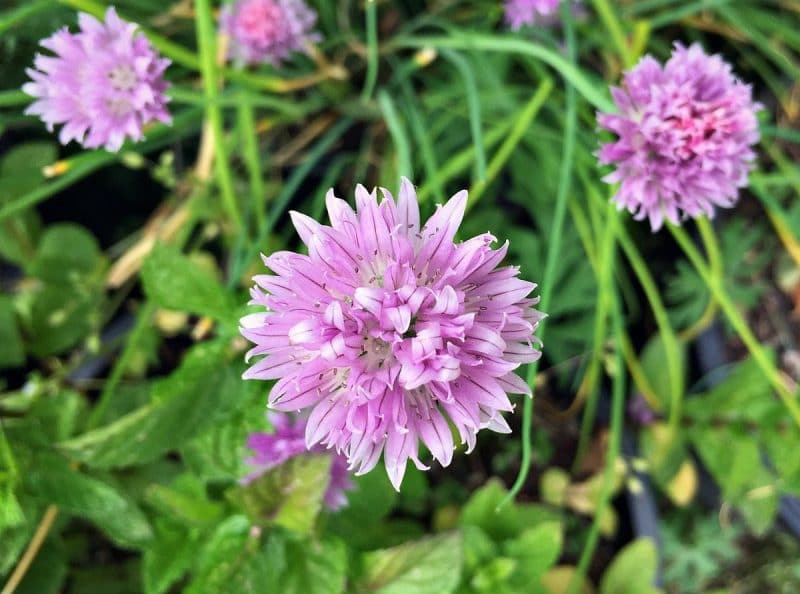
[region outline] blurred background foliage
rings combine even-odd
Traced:
[[[40,39],[75,21],[75,10],[101,14],[106,4],[93,0],[37,0],[4,3],[0,15],[0,488],[0,583],[3,593],[361,593],[787,593],[800,591],[800,456],[800,430],[788,410],[800,376],[800,127],[800,7],[789,0],[592,0],[564,12],[564,25],[506,32],[500,2],[440,0],[314,1],[324,40],[308,55],[298,54],[279,71],[266,67],[243,71],[202,60],[214,54],[213,42],[196,35],[196,22],[210,23],[219,7],[185,1],[119,0],[119,14],[138,23],[173,64],[168,72],[174,126],[148,129],[147,140],[114,154],[59,146],[38,121],[21,114],[28,99],[19,90]],[[481,435],[476,452],[424,474],[411,468],[398,495],[380,470],[357,479],[347,508],[333,514],[322,510],[326,457],[298,458],[245,487],[246,435],[269,427],[264,416],[267,386],[240,380],[246,344],[237,334],[252,275],[262,269],[258,253],[299,247],[287,209],[322,218],[327,188],[348,199],[356,183],[397,189],[400,174],[415,180],[425,213],[463,187],[471,193],[461,238],[488,231],[510,244],[508,261],[518,265],[548,296],[544,359],[537,372],[532,444],[519,442],[523,415],[512,416],[513,436]],[[595,111],[609,107],[608,88],[645,51],[664,59],[674,40],[701,42],[708,51],[722,53],[763,104],[759,168],[737,207],[681,236],[655,233],[606,207],[609,192],[595,163]],[[531,471],[510,504],[507,491],[521,470]]]

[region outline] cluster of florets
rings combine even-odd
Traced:
[[[756,112],[761,106],[753,102],[751,88],[734,77],[730,66],[717,55],[708,56],[698,44],[686,47],[676,43],[673,54],[664,66],[648,55],[625,75],[622,88],[611,89],[619,113],[603,113],[597,118],[600,126],[616,134],[618,139],[601,147],[599,157],[601,164],[614,164],[616,170],[604,178],[607,182],[620,184],[614,199],[638,219],[649,219],[653,231],[661,227],[665,218],[677,226],[684,217],[713,216],[715,207],[730,207],[736,202],[739,189],[745,186],[755,157],[752,146],[760,140]]]
[[[163,76],[170,61],[159,56],[144,35],[137,31],[137,25],[121,21],[114,8],[109,7],[102,22],[87,14],[79,14],[80,32],[72,34],[65,27],[40,43],[55,55],[37,55],[32,69],[26,70],[32,80],[23,86],[23,91],[37,99],[26,109],[26,114],[39,115],[51,132],[55,124],[62,124],[58,139],[65,144],[73,139],[87,148],[103,147],[112,152],[119,150],[125,139],[141,140],[145,126],[152,121],[171,122],[165,92],[168,86]]]
[[[346,456],[356,475],[373,469],[382,455],[391,481],[398,489],[409,459],[420,468],[427,468],[418,455],[420,440],[443,467],[451,463],[454,446],[450,423],[470,450],[480,429],[510,432],[502,413],[514,410],[506,393],[530,394],[529,386],[513,372],[519,365],[536,360],[540,355],[533,334],[542,315],[534,307],[537,300],[527,297],[536,285],[518,278],[519,268],[500,265],[508,246],[492,249],[495,238],[488,233],[460,243],[453,242],[467,203],[466,191],[456,195],[422,225],[414,187],[404,179],[397,201],[383,188],[382,200],[359,185],[356,191],[357,212],[330,192],[326,203],[332,226],[322,225],[304,215],[292,212],[292,220],[309,253],[277,252],[263,260],[274,274],[256,276],[251,302],[268,310],[242,318],[242,334],[255,344],[247,358],[260,357],[244,377],[277,381],[270,392],[269,406],[282,411],[310,410],[305,436],[307,448],[322,444]]]

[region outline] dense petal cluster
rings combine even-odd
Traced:
[[[708,56],[697,43],[688,48],[676,43],[672,56],[663,67],[652,57],[646,56],[624,76],[624,88],[611,89],[619,114],[598,114],[598,125],[618,135],[617,141],[601,146],[598,154],[601,164],[615,164],[616,170],[603,179],[609,183],[621,183],[615,198],[621,210],[626,207],[638,221],[648,217],[653,231],[661,227],[665,218],[678,225],[682,217],[713,216],[715,207],[730,207],[736,202],[739,188],[746,186],[755,155],[752,146],[760,140],[756,112],[762,107],[753,101],[751,88],[733,75],[730,65],[716,55]]]
[[[293,52],[303,50],[307,42],[320,40],[320,36],[312,31],[317,19],[316,13],[302,0],[238,0],[222,9],[220,16],[221,30],[229,36],[230,49],[229,54],[232,58],[247,64],[267,63],[277,66]]]
[[[466,208],[466,191],[454,196],[422,225],[414,187],[404,178],[397,201],[383,188],[383,199],[359,186],[355,191],[357,212],[330,191],[326,199],[331,227],[293,211],[292,219],[309,255],[281,251],[263,259],[274,275],[256,275],[251,303],[266,307],[268,311],[243,317],[241,333],[255,344],[247,358],[264,355],[243,377],[277,381],[270,393],[269,406],[284,411],[311,409],[305,435],[308,448],[320,444],[344,454],[357,475],[374,468],[382,454],[392,484],[399,489],[409,459],[426,470],[418,455],[420,439],[443,467],[450,463],[455,445],[448,420],[471,451],[481,428],[510,432],[501,412],[514,410],[506,393],[530,394],[528,386],[513,371],[519,366],[541,356],[533,334],[542,315],[533,307],[538,300],[527,297],[536,285],[518,278],[518,267],[498,267],[507,252],[507,244],[494,251],[490,246],[496,239],[487,233],[455,245],[454,238]]]
[[[297,456],[306,454],[308,450],[305,444],[306,418],[273,412],[267,415],[273,428],[273,433],[256,432],[249,435],[247,441],[247,447],[253,451],[254,455],[244,461],[255,469],[243,480],[245,484],[251,482],[266,472]],[[324,496],[324,505],[331,510],[339,509],[347,505],[346,491],[353,488],[346,460],[343,456],[334,454],[331,464],[328,486]],[[311,449],[312,452],[325,452],[324,448],[320,446]]]
[[[86,148],[104,147],[109,151],[118,151],[127,136],[136,141],[142,139],[144,126],[155,119],[168,124],[171,120],[166,104],[168,100],[164,93],[168,86],[163,75],[170,61],[159,56],[144,35],[137,31],[137,25],[123,21],[117,15],[113,7],[109,7],[102,22],[87,14],[79,14],[80,32],[72,34],[65,27],[40,43],[54,56],[36,54],[34,68],[26,70],[32,80],[23,86],[23,92],[37,98],[24,113],[40,116],[50,131],[57,124],[63,124],[58,137],[63,145],[74,139]]]
[[[526,25],[533,25],[545,18],[550,18],[558,12],[560,0],[506,0],[505,5],[505,21],[512,30],[517,30]]]

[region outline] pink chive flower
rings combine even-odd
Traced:
[[[247,445],[255,454],[244,461],[255,469],[241,482],[248,484],[270,470],[297,456],[309,453],[305,444],[306,418],[279,413],[269,413],[268,418],[273,428],[273,433],[253,433],[247,437]],[[331,463],[328,486],[324,496],[324,504],[331,511],[347,506],[346,490],[351,490],[354,486],[350,478],[346,458],[335,454]],[[315,453],[326,451],[321,447],[315,447],[310,450]]]
[[[755,155],[752,146],[760,140],[756,112],[763,107],[753,101],[751,88],[732,75],[731,66],[715,55],[709,57],[697,43],[687,48],[676,42],[672,56],[663,67],[652,57],[646,56],[624,76],[624,88],[611,88],[619,114],[598,114],[599,126],[618,135],[617,141],[601,145],[598,155],[600,164],[615,164],[616,170],[603,179],[608,183],[621,183],[614,198],[620,209],[627,208],[637,220],[648,218],[654,232],[661,227],[665,218],[677,226],[684,217],[713,216],[715,207],[732,207],[737,200],[739,188],[746,186]]]
[[[419,456],[420,440],[443,467],[451,463],[454,447],[452,426],[471,452],[479,429],[511,432],[501,413],[514,410],[506,393],[531,394],[528,385],[513,372],[519,365],[539,359],[539,343],[533,335],[543,315],[532,307],[539,300],[527,297],[536,285],[518,278],[518,267],[498,267],[507,252],[507,243],[495,251],[490,246],[496,239],[487,233],[456,244],[453,240],[465,212],[467,193],[459,192],[422,225],[414,186],[403,178],[397,202],[387,190],[381,188],[382,200],[359,185],[355,192],[357,212],[330,191],[325,199],[332,226],[323,225],[297,212],[290,213],[296,230],[308,249],[308,256],[283,250],[263,259],[274,274],[255,276],[251,303],[267,308],[267,312],[247,315],[241,321],[241,333],[255,344],[246,357],[264,356],[244,373],[246,379],[276,380],[268,400],[273,410],[290,411],[311,409],[304,437],[308,448],[321,444],[346,456],[351,470],[360,476],[373,468],[381,456],[393,486],[399,490],[408,460],[425,471]]]
[[[162,77],[170,61],[159,56],[144,35],[136,31],[137,25],[120,20],[113,7],[108,7],[104,23],[87,14],[80,13],[78,17],[80,32],[73,34],[65,27],[40,43],[55,55],[36,54],[33,68],[26,69],[31,81],[23,85],[23,92],[37,98],[24,113],[39,116],[51,132],[55,124],[63,124],[58,140],[64,145],[73,139],[86,148],[102,147],[111,152],[117,152],[127,136],[136,141],[143,139],[143,127],[152,121],[171,122],[165,91],[169,85]]]
[[[321,37],[312,31],[317,19],[316,13],[302,0],[238,0],[232,4],[226,5],[220,13],[220,22],[221,30],[230,37],[229,56],[246,64],[267,63],[277,67],[293,52],[304,50],[306,43],[318,41]]]
[[[511,29],[515,31],[526,25],[533,25],[544,20],[546,21],[550,19],[558,12],[559,6],[559,0],[506,0],[504,7],[505,9],[505,18],[506,22]]]

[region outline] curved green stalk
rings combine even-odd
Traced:
[[[608,449],[605,462],[603,481],[598,503],[590,530],[576,569],[568,585],[567,594],[576,594],[583,581],[599,540],[601,520],[605,511],[609,505],[613,490],[615,467],[621,448],[621,439],[623,419],[625,384],[624,364],[621,349],[617,347],[615,370],[612,380],[612,393],[610,435]],[[614,334],[619,341],[623,332],[622,312],[618,297],[612,288],[612,317]]]
[[[562,233],[571,186],[577,128],[577,102],[576,89],[566,80],[566,109],[564,142],[555,207],[550,227],[551,231],[545,268],[543,277],[540,306],[543,311],[547,312],[554,292],[553,285],[562,243]],[[522,456],[519,473],[509,492],[499,504],[498,508],[513,500],[523,487],[529,473],[531,462],[531,442],[534,384],[539,361],[528,365],[527,382],[532,392],[531,396],[523,400],[522,441]],[[570,61],[572,67],[576,56],[574,33],[571,19],[569,2],[562,2],[561,10]],[[545,335],[546,320],[542,320],[538,335],[540,339]]]
[[[674,237],[711,291],[713,298],[718,302],[721,309],[740,338],[744,343],[756,363],[766,378],[775,390],[795,422],[800,428],[800,406],[796,397],[787,387],[781,377],[779,370],[774,366],[766,352],[748,326],[746,322],[725,290],[724,285],[714,276],[685,230],[668,222],[668,228]]]
[[[613,202],[607,201],[605,225],[598,271],[598,297],[596,305],[593,333],[593,345],[592,356],[587,374],[585,393],[587,402],[581,424],[580,435],[573,466],[573,470],[578,467],[588,446],[591,429],[595,419],[597,402],[596,393],[597,382],[601,368],[600,363],[607,330],[607,317],[613,305],[611,297],[614,290],[613,279],[617,230],[620,222]]]
[[[470,190],[467,206],[467,210],[471,209],[480,199],[486,189],[493,181],[506,163],[546,101],[553,88],[553,82],[548,78],[544,78],[528,103],[514,122],[508,135],[498,149],[488,166],[485,177],[477,182]]]
[[[243,97],[237,110],[239,130],[242,143],[242,154],[248,171],[252,201],[252,209],[256,223],[256,237],[266,224],[266,213],[265,209],[266,199],[266,190],[263,179],[263,175],[258,144],[258,135],[256,127],[255,109],[249,100]]]
[[[621,224],[617,229],[617,235],[623,250],[643,289],[654,316],[659,331],[664,341],[666,360],[670,381],[670,397],[669,426],[673,433],[677,431],[681,415],[684,386],[679,344],[676,334],[670,323],[666,309],[660,295],[659,290],[647,266],[637,248]]]
[[[370,99],[372,95],[377,81],[379,54],[377,28],[377,13],[376,0],[366,0],[366,16],[367,52],[367,68],[364,86],[361,95],[361,100],[366,101]]]
[[[225,209],[236,230],[242,228],[242,221],[234,193],[233,180],[228,159],[227,151],[225,147],[222,112],[218,102],[218,85],[220,81],[217,70],[216,61],[216,48],[214,28],[209,0],[196,0],[196,28],[201,61],[204,93],[207,100],[206,112],[211,128],[215,152],[215,170]]]
[[[463,80],[467,99],[471,132],[475,149],[475,160],[477,177],[479,181],[485,180],[487,175],[485,154],[483,148],[483,142],[481,124],[481,112],[475,76],[467,62],[461,55],[454,51],[445,49],[441,54],[457,68]]]
[[[612,112],[616,110],[606,92],[598,89],[606,89],[608,85],[590,79],[573,63],[567,60],[559,53],[518,37],[505,37],[497,35],[485,35],[458,30],[454,36],[400,37],[391,42],[393,46],[419,49],[430,47],[438,49],[445,48],[517,54],[533,57],[551,66],[588,101],[596,108],[605,112]]]

